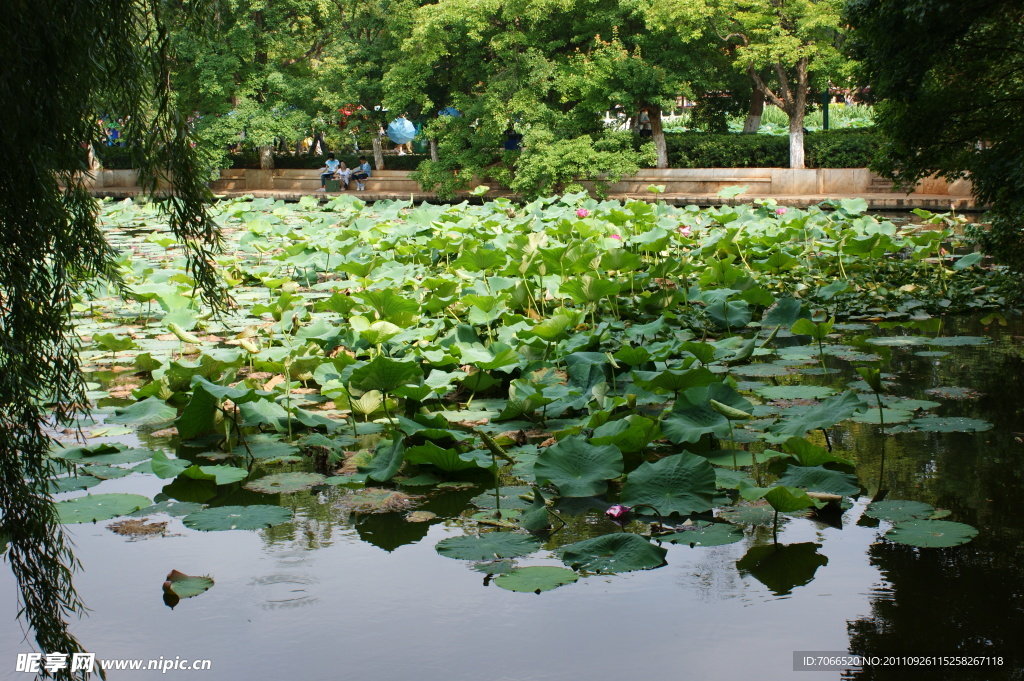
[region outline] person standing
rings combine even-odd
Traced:
[[[321,187],[318,191],[322,192],[326,191],[326,181],[332,178],[339,168],[339,161],[335,159],[335,155],[332,151],[328,156],[324,166],[319,170],[321,182]]]
[[[372,173],[371,167],[365,156],[359,156],[359,166],[352,174],[352,179],[356,180],[357,188],[356,186],[357,191],[365,190],[364,180],[368,179]]]

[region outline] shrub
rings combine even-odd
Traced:
[[[789,138],[785,135],[712,134],[696,132],[666,134],[670,167],[679,168],[778,167],[789,167]],[[807,168],[845,168],[869,166],[879,147],[879,138],[871,131],[851,129],[805,133],[805,160]]]

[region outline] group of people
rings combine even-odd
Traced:
[[[359,166],[354,169],[349,169],[344,162],[337,160],[333,152],[328,154],[324,167],[320,168],[321,188],[317,191],[326,192],[326,181],[331,180],[339,180],[342,190],[347,190],[351,181],[356,181],[356,190],[360,191],[365,190],[364,180],[368,179],[372,173],[371,167],[364,155],[359,157]]]

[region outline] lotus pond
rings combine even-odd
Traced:
[[[236,200],[215,207],[226,241],[219,265],[238,306],[219,319],[200,311],[182,253],[152,205],[105,204],[103,216],[128,290],[95,281],[74,307],[94,412],[55,434],[53,491],[82,565],[75,582],[92,612],[72,627],[98,658],[211,659],[213,672],[173,672],[199,678],[611,679],[616,678],[917,678],[904,667],[794,673],[793,651],[1003,656],[1003,666],[960,669],[943,679],[1023,678],[1016,661],[1024,629],[1019,498],[1024,487],[1023,400],[1013,381],[1023,374],[1024,326],[1000,296],[1002,274],[963,247],[958,218],[920,213],[921,224],[905,225],[866,215],[861,200],[805,211],[768,204],[702,209],[567,196],[520,206],[499,200],[479,206],[415,206],[406,202]],[[13,616],[3,626],[3,660],[31,650]],[[0,599],[10,614],[17,612],[13,579],[5,571]]]

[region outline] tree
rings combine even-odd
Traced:
[[[1024,139],[1024,4],[1010,0],[966,0],[957,4],[924,0],[907,4],[873,0],[853,0],[847,14],[853,29],[853,54],[863,62],[863,72],[876,100],[876,126],[890,141],[875,169],[908,185],[933,174],[949,178],[970,177],[976,200],[991,205],[991,230],[982,237],[982,248],[998,257],[1016,272],[1024,272],[1024,162],[1020,154]]]
[[[749,75],[756,91],[767,101],[784,110],[789,115],[790,168],[804,168],[804,118],[807,108],[807,97],[816,77],[821,85],[826,85],[829,78],[838,79],[850,68],[839,48],[840,20],[844,0],[733,0],[722,5],[722,12],[716,20],[719,31],[727,41],[736,46],[733,52],[735,64]],[[761,73],[766,69],[772,71],[774,83],[765,79]]]
[[[116,280],[113,252],[96,223],[98,204],[89,194],[81,176],[88,168],[88,147],[101,141],[97,112],[114,112],[126,121],[124,136],[133,144],[144,188],[155,192],[159,180],[167,184],[169,224],[187,249],[191,274],[208,302],[221,305],[224,299],[210,254],[219,245],[219,230],[203,206],[210,193],[199,180],[187,122],[169,103],[167,43],[158,0],[80,0],[72,3],[42,0],[0,3],[0,56],[6,64],[0,76],[0,124],[8,135],[6,163],[0,165],[0,531],[9,541],[6,558],[19,584],[22,610],[42,651],[70,653],[82,649],[67,630],[66,616],[83,611],[70,576],[76,564],[48,494],[53,471],[47,425],[68,424],[87,405],[71,316],[71,303],[83,282],[96,275]]]

